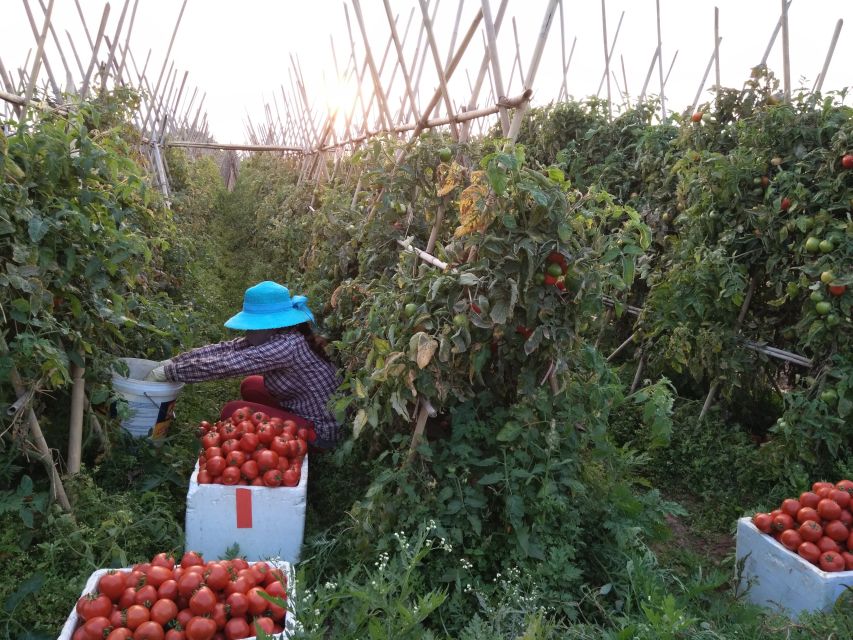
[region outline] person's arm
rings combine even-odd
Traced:
[[[197,348],[175,357],[163,367],[166,379],[173,381],[190,383],[222,379],[239,376],[262,374],[269,371],[286,368],[293,352],[293,344],[290,340],[274,339],[257,346],[252,346],[242,338]]]

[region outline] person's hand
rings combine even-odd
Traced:
[[[165,366],[171,362],[171,360],[164,360],[159,363],[155,368],[151,370],[145,378],[146,381],[163,382],[167,381],[165,373]]]

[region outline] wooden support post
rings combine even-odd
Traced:
[[[418,71],[415,77],[414,86],[418,92],[420,88],[420,82],[424,68],[427,55],[429,48],[427,44],[424,44],[422,51],[420,53],[420,60],[418,64]],[[435,0],[431,17],[431,21],[434,22],[436,17],[440,2],[440,0]],[[437,102],[427,110],[422,110],[421,117],[424,118],[428,118]],[[426,35],[426,25],[422,22],[422,27],[421,34]]]
[[[633,342],[637,335],[637,332],[635,331],[606,358],[607,362],[611,362],[629,345]]]
[[[679,52],[679,50],[676,50],[668,69],[667,73],[664,77],[664,88],[668,84],[668,80]]]
[[[606,15],[605,0],[601,0],[602,16],[602,26],[604,47],[605,69],[604,75],[606,79],[607,93],[608,116],[608,120],[612,118],[612,102],[610,80],[610,69],[609,65],[610,57],[608,46],[607,29]]]
[[[556,10],[556,6],[557,0],[549,0],[543,21],[528,71],[526,75],[525,93],[532,88],[544,48]],[[516,110],[510,127],[509,136],[510,141],[514,142],[519,134],[522,121],[527,109],[529,108],[529,101],[519,106]]]
[[[711,68],[718,53],[719,45],[721,38],[720,38],[715,45],[707,65],[701,82],[693,101],[691,113],[695,113],[700,99],[702,90],[704,87],[711,69]]]
[[[778,19],[773,32],[760,62],[760,66],[765,66],[774,45],[780,29],[781,31],[783,19],[781,14]],[[786,10],[790,5],[792,0],[787,0],[786,5]]]
[[[188,0],[183,0],[181,8],[166,51],[160,73],[152,95],[152,100],[156,100],[159,93],[164,73],[166,69],[178,29]],[[143,123],[142,131],[146,130],[151,111],[149,110]]]
[[[66,91],[73,93],[75,91],[72,74],[68,62],[65,57],[64,52],[52,23],[49,23],[48,27],[64,68],[66,75]],[[44,14],[46,14],[47,10],[43,0],[39,0],[39,4]]]
[[[611,43],[605,42],[605,50],[607,63],[612,60],[619,34],[621,30],[621,26],[626,12],[623,11],[620,17],[615,34]],[[596,97],[599,95],[602,88],[604,86],[606,71],[602,73],[602,75],[598,89],[596,93]]]
[[[110,45],[104,74],[103,75],[101,85],[101,92],[106,91],[107,81],[109,75],[109,71],[112,67],[115,57],[115,52],[118,45],[121,32],[130,0],[125,0],[124,5],[117,24],[115,33],[112,44]],[[117,82],[121,82],[121,77],[117,78]]]
[[[44,45],[47,34],[48,27],[50,23],[54,4],[54,0],[50,0],[48,6],[43,27],[40,34],[35,28],[35,24],[32,20],[28,5],[24,2],[29,17],[37,40],[37,45],[36,52],[29,80],[24,96],[25,104],[30,103],[37,80],[39,71],[44,55]],[[45,65],[47,69],[46,59],[45,59]]]
[[[740,328],[744,320],[753,296],[757,283],[757,279],[754,275],[750,281],[746,295],[743,302],[734,326],[735,333],[739,333]],[[704,418],[714,401],[721,384],[719,380],[713,382],[702,408],[699,417],[700,422]]]
[[[656,19],[658,43],[657,52],[658,50],[658,63],[660,86],[661,116],[662,120],[666,120],[667,116],[665,98],[665,82],[663,73],[662,60],[663,56],[662,49],[661,22],[660,17],[660,0],[656,0]]]
[[[406,94],[409,100],[411,107],[413,113],[417,114],[417,106],[410,75],[407,69],[403,50],[403,46],[397,33],[396,25],[392,13],[389,0],[383,0],[385,10],[398,59],[398,64],[402,71],[405,84]],[[395,125],[392,121],[391,126]],[[408,32],[408,25],[406,30]]]
[[[407,463],[412,460],[421,441],[426,422],[431,412],[435,416],[435,411],[427,399],[421,399],[419,403],[419,407],[409,451],[407,459]]]
[[[781,16],[782,24],[783,67],[784,89],[785,100],[790,102],[791,96],[791,81],[790,58],[790,45],[789,34],[788,11],[788,4],[787,0],[781,0],[782,6],[782,12]]]
[[[129,41],[135,22],[135,18],[139,0],[134,0],[134,3],[129,24],[125,36],[125,41],[122,50],[121,60],[119,64],[118,76],[120,80],[124,77],[124,73],[127,57],[129,50]]]
[[[82,100],[87,96],[90,79],[94,68],[97,62],[97,58],[101,42],[103,38],[110,10],[110,6],[107,2],[104,7],[101,20],[96,39],[93,46],[92,55],[81,85],[80,95]]]
[[[87,40],[89,44],[90,50],[94,50],[94,43],[85,20],[85,18],[80,5],[79,0],[74,0]]]
[[[65,33],[69,42],[73,55],[77,65],[81,79],[85,73],[82,63],[70,34],[66,29]],[[76,93],[76,86],[74,89]]]
[[[380,120],[384,122],[387,129],[393,128],[393,122],[387,102],[387,97],[382,88],[381,79],[375,63],[366,30],[360,4],[360,0],[352,0],[353,6],[365,46],[365,53],[373,81],[375,95],[380,108]]]
[[[483,19],[488,45],[488,49],[491,62],[492,78],[494,83],[494,87],[499,100],[506,96],[499,61],[499,55],[495,31],[491,13],[490,4],[489,0],[481,0]],[[502,131],[505,138],[509,132],[510,123],[508,111],[502,107],[499,112]]]
[[[71,367],[72,388],[69,433],[68,458],[68,470],[71,475],[79,472],[81,467],[82,433],[85,399],[85,387],[84,368],[72,362]],[[79,355],[82,359],[82,350]]]
[[[571,49],[569,55],[568,59],[563,68],[563,86],[558,97],[558,102],[564,99],[568,99],[568,91],[566,81],[567,75],[570,65],[572,61],[573,55],[577,41],[577,37],[574,37]]]
[[[843,20],[839,19],[836,24],[829,48],[821,71],[819,74],[813,87],[813,93],[818,93],[820,92],[832,58],[843,24]]]
[[[629,393],[633,394],[637,389],[642,378],[642,372],[644,368],[647,358],[647,352],[645,348],[640,348],[640,359],[630,388]]]
[[[440,89],[446,108],[448,117],[453,117],[453,107],[449,92],[447,85],[447,79],[441,61],[433,31],[432,25],[426,3],[426,0],[418,0],[420,5],[427,37],[427,41],[432,55],[438,76]],[[459,136],[458,130],[455,122],[451,122],[450,127],[454,140],[458,140]],[[424,114],[430,113],[431,109],[428,109]]]
[[[715,51],[714,55],[715,73],[715,90],[718,97],[721,88],[721,84],[719,50],[719,46],[721,38],[719,34],[719,8],[715,6],[714,13],[714,33]]]

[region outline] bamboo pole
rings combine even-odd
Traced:
[[[85,73],[85,71],[83,68],[82,63],[70,34],[66,29],[65,33],[69,42],[74,58],[76,62],[81,79]],[[76,93],[76,86],[75,91]]]
[[[656,0],[656,18],[658,45],[658,65],[660,85],[661,117],[665,121],[667,117],[665,98],[665,82],[663,73],[662,60],[663,59],[662,44],[660,10],[660,0]]]
[[[836,24],[835,28],[828,51],[826,55],[822,69],[817,78],[812,90],[814,94],[820,92],[834,52],[843,24],[843,20],[839,19]]]
[[[25,104],[29,103],[32,97],[35,87],[40,66],[42,62],[45,41],[52,14],[54,4],[54,0],[49,0],[48,8],[45,17],[44,25],[40,34],[35,27],[33,30],[37,40],[37,45],[36,52],[28,84],[24,96]],[[30,14],[28,6],[25,1],[26,10],[31,21],[31,26],[35,26]],[[45,62],[45,68],[47,68],[46,60]]]
[[[526,77],[525,90],[531,90],[536,74],[555,13],[557,0],[549,0],[537,42]],[[515,111],[508,137],[514,143],[519,133],[522,121],[527,109],[529,108],[529,101],[526,101]]]
[[[440,90],[444,101],[448,117],[453,116],[453,107],[449,92],[447,85],[447,81],[438,50],[432,27],[432,23],[425,0],[418,0],[420,5],[427,37],[427,42],[432,55],[438,76]],[[452,135],[455,141],[459,139],[458,129],[455,122],[451,120],[450,125]],[[429,113],[429,110],[423,113]]]
[[[754,275],[750,280],[749,286],[734,326],[734,330],[735,334],[739,333],[740,328],[744,320],[753,296],[757,283],[757,279]],[[720,380],[715,380],[711,387],[701,410],[699,417],[700,422],[704,418],[713,403],[721,384]]]
[[[569,94],[566,83],[566,79],[569,68],[572,61],[573,55],[577,41],[576,35],[573,40],[572,46],[570,50],[569,56],[567,61],[563,68],[563,72],[564,86],[558,95],[558,102],[563,99],[567,99]]]
[[[360,4],[360,0],[352,0],[353,6],[365,46],[365,53],[373,81],[375,95],[380,108],[380,120],[385,123],[388,129],[393,128],[393,122],[387,102],[387,97],[383,91],[380,77],[373,56],[366,30]]]
[[[516,55],[516,60],[522,85],[524,87],[525,81],[523,66],[521,59],[519,41],[516,20],[513,15],[511,22],[512,21],[513,33]],[[560,0],[560,5],[562,8],[562,0]],[[563,57],[565,57],[565,52],[563,52]]]
[[[56,80],[51,67],[47,59],[46,53],[42,49],[41,62],[44,67],[52,90],[56,99],[60,99],[61,90]],[[32,14],[27,0],[23,0],[24,6],[31,29],[37,42],[41,36]],[[50,21],[46,19],[46,28],[51,29]],[[45,14],[47,17],[47,12],[45,9]]]
[[[703,77],[692,104],[692,108],[691,113],[695,113],[700,99],[701,93],[704,87],[713,64],[718,53],[720,42],[722,38],[719,38],[715,45],[705,70]]]
[[[628,88],[628,84],[626,71],[624,63],[624,56],[620,53],[620,61],[623,79],[624,91],[624,101],[626,104],[630,104],[630,100]]]
[[[791,81],[790,58],[789,24],[788,21],[788,4],[787,0],[781,0],[782,6],[782,31],[783,63],[784,93],[786,102],[791,100]]]
[[[112,67],[115,57],[115,50],[119,43],[119,39],[130,0],[125,0],[122,11],[119,18],[111,46],[110,44],[106,66],[107,71],[103,75],[101,85],[101,92],[106,91],[107,81],[109,75],[108,70]],[[117,81],[121,81],[120,76]]]
[[[719,25],[719,8],[715,6],[714,13],[714,37],[715,47],[714,54],[715,76],[715,85],[717,94],[718,96],[721,88],[720,64],[719,53],[719,46],[721,39],[719,34],[720,30]]]
[[[622,11],[612,43],[605,43],[607,59],[608,63],[612,59],[618,39],[619,34],[621,30],[621,26],[626,12]],[[596,97],[599,95],[605,81],[606,71],[602,75],[598,89],[596,93]]]
[[[413,113],[417,114],[417,107],[414,92],[412,88],[411,78],[406,66],[403,50],[403,46],[398,35],[394,18],[391,9],[389,0],[383,0],[383,3],[388,21],[397,55],[399,68],[401,68],[405,84],[406,94],[409,100]],[[392,77],[391,84],[393,83],[393,75]],[[408,25],[406,30],[408,33]]]
[[[64,54],[64,52],[52,23],[49,23],[48,27],[66,73],[66,87],[68,92],[74,92],[73,79],[71,70]],[[44,14],[46,14],[47,10],[43,0],[39,0],[39,4]]]
[[[80,94],[81,99],[85,99],[87,95],[90,80],[92,73],[97,61],[97,57],[103,37],[110,11],[110,5],[106,3],[103,11],[98,33],[93,46],[91,58],[82,82]]]
[[[783,18],[781,14],[778,19],[773,32],[760,62],[760,66],[765,66],[774,45],[777,37],[782,27]],[[786,5],[786,10],[790,5],[792,0],[787,0]]]
[[[86,369],[72,362],[71,367],[72,386],[69,433],[68,458],[68,471],[72,474],[79,473],[81,466],[82,433],[85,399],[85,382],[84,373]]]
[[[497,41],[493,22],[491,12],[489,0],[481,0],[484,26],[488,45],[487,47],[491,62],[492,77],[496,93],[499,98],[506,96],[504,88],[502,76],[499,61],[499,53],[497,47]],[[505,138],[508,135],[510,123],[508,112],[504,107],[499,112],[502,131]],[[525,83],[522,79],[522,85]]]
[[[168,63],[171,52],[179,26],[181,22],[187,2],[187,0],[183,0],[181,8],[166,51],[159,76],[153,92],[153,99],[156,99],[159,94],[161,84],[166,67]],[[150,116],[150,110],[149,110],[143,123],[143,131],[147,129],[148,120]]]
[[[667,73],[664,77],[664,88],[668,84],[668,80],[679,52],[679,50],[676,50],[668,69]]]
[[[124,45],[122,48],[122,54],[118,73],[119,79],[123,78],[129,47],[129,41],[135,22],[135,18],[139,1],[140,0],[134,0],[134,3],[128,28],[126,32]]]
[[[416,75],[414,84],[416,91],[420,91],[420,83],[425,64],[427,53],[429,49],[428,45],[424,43],[423,49],[420,53],[420,60],[418,64],[418,71]],[[436,0],[432,10],[431,21],[434,23],[440,3],[440,0]],[[436,106],[437,102],[426,111],[422,111],[421,116],[423,118],[429,118],[433,108]],[[426,35],[426,26],[422,20],[421,27],[421,34]]]
[[[79,0],[74,0],[87,40],[89,44],[90,50],[94,50],[94,43],[85,20],[85,18],[80,5]]]
[[[608,47],[607,28],[606,13],[605,0],[601,0],[602,18],[602,27],[604,48],[605,66],[605,71],[604,75],[606,79],[607,93],[608,117],[609,121],[612,117],[612,104],[610,78],[610,55]]]

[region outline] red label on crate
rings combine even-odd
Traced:
[[[237,528],[252,528],[252,491],[244,488],[238,488],[236,491],[236,512]]]

